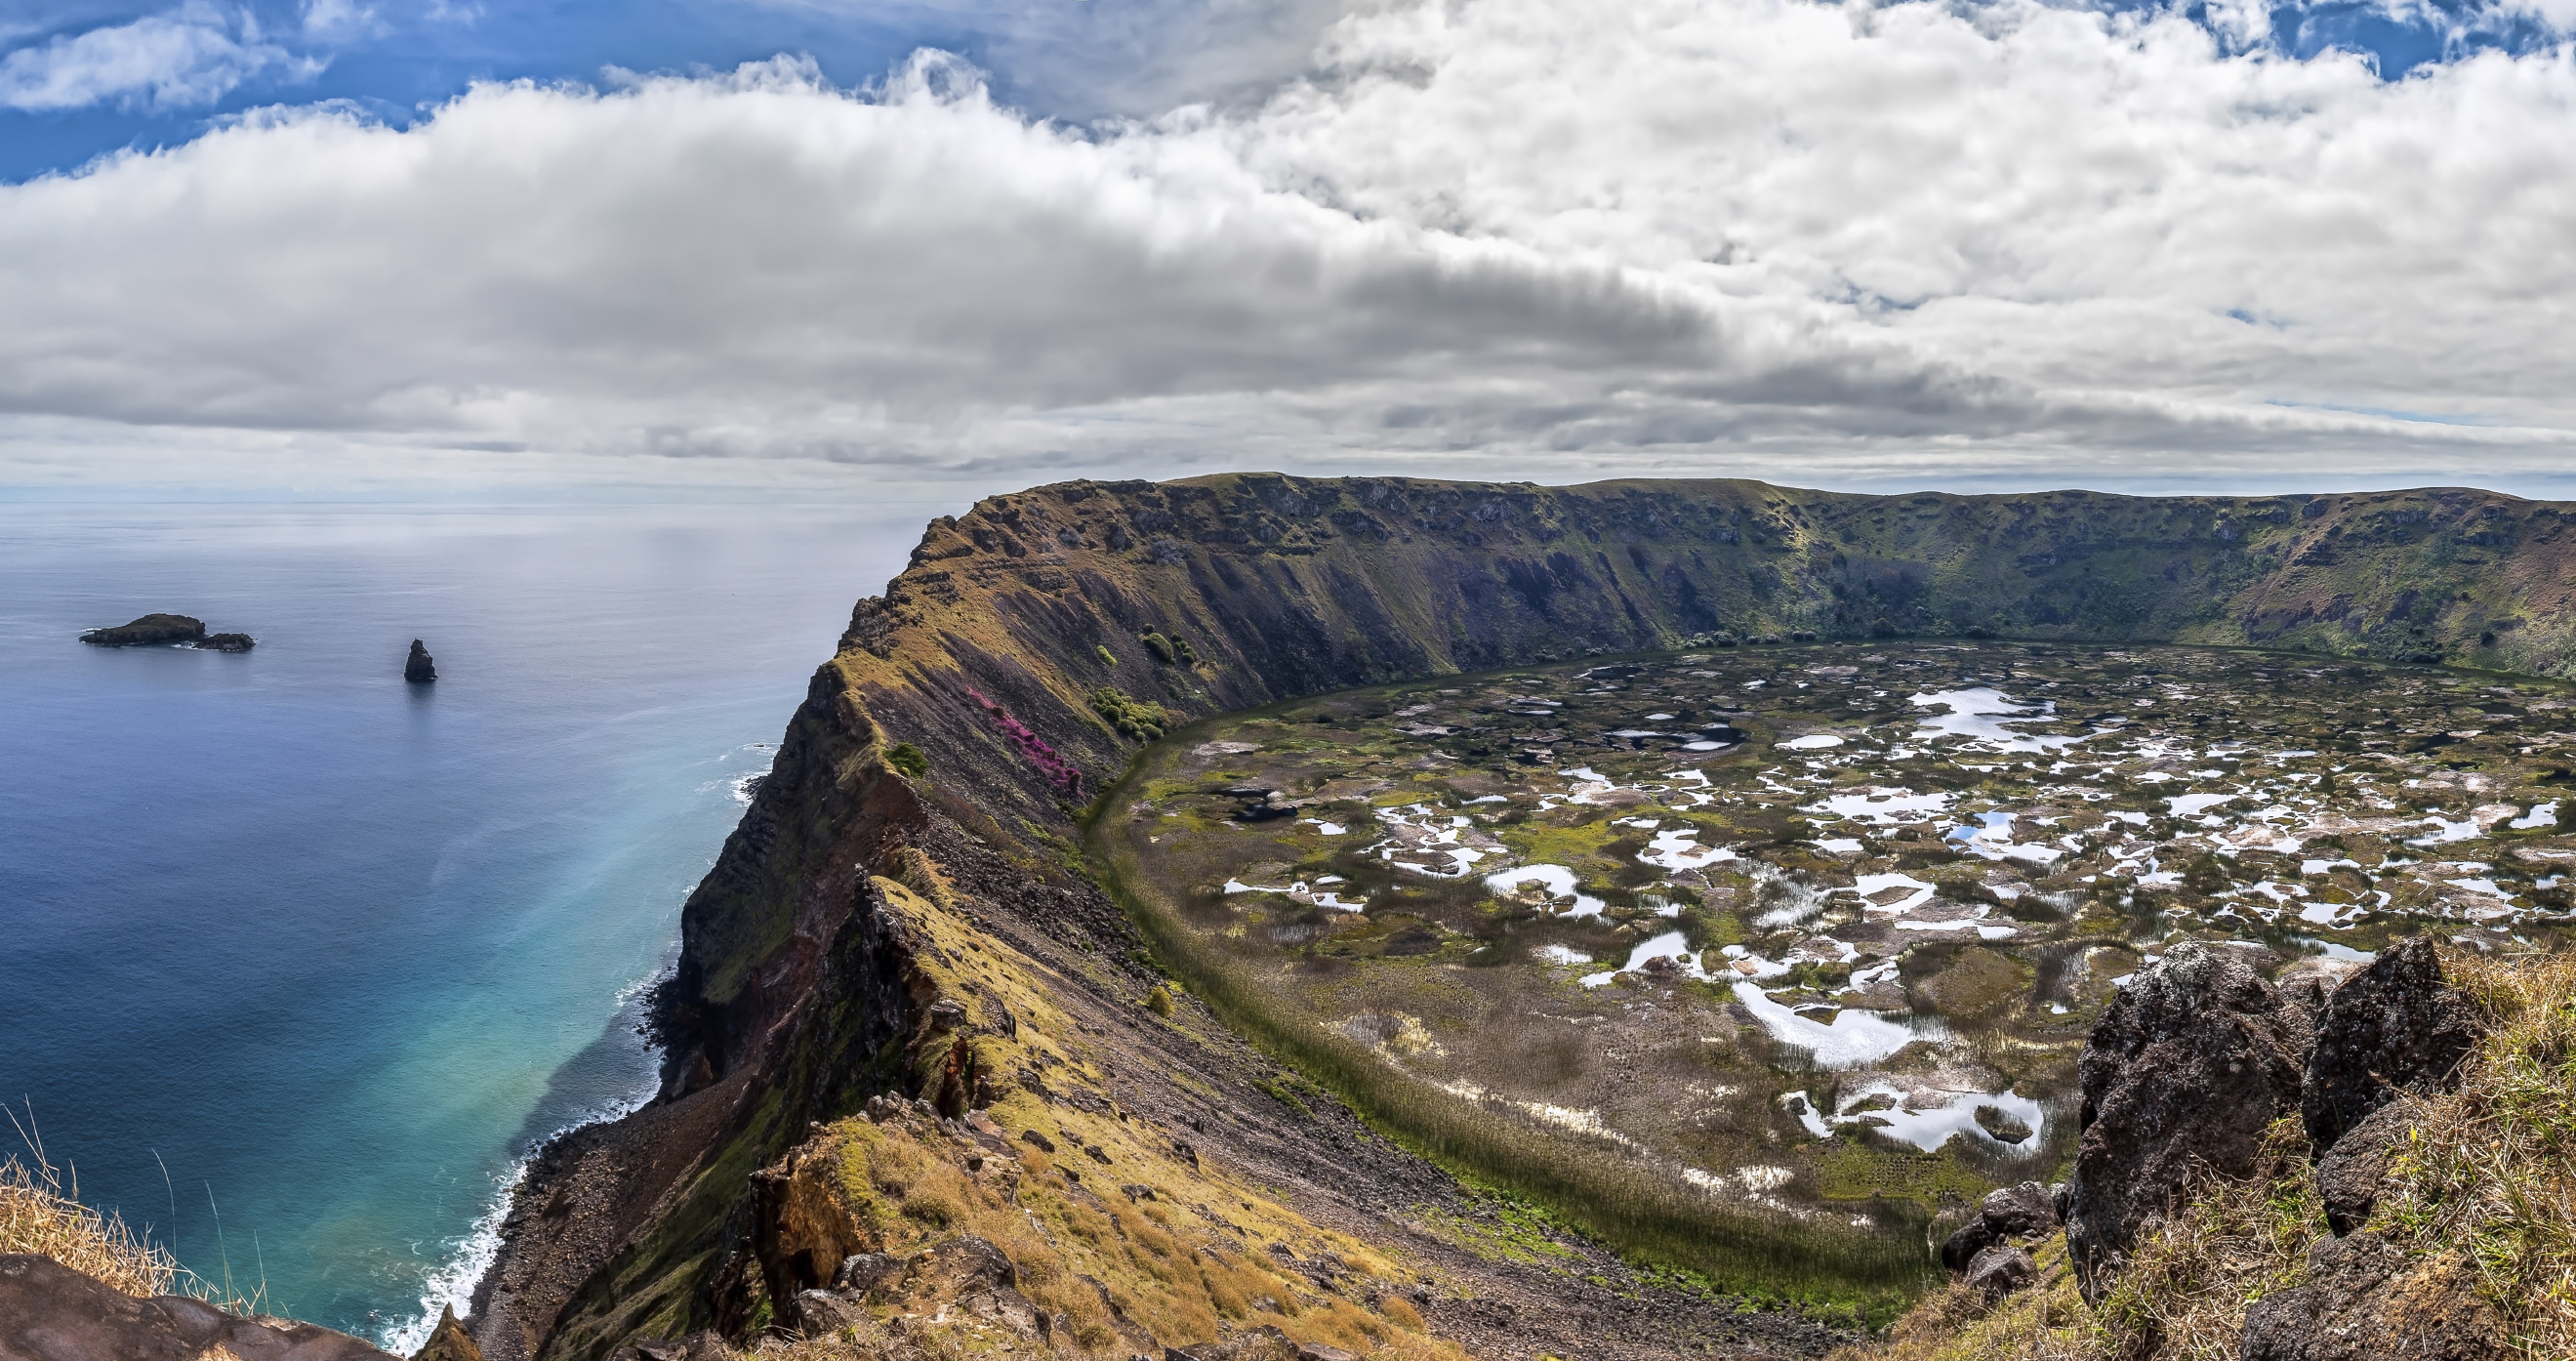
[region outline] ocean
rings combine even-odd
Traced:
[[[624,1109],[650,1092],[654,1060],[635,1031],[642,991],[671,961],[681,903],[721,847],[815,666],[826,660],[856,598],[879,591],[940,505],[877,504],[860,508],[0,505],[0,1094],[91,1202],[149,1230],[193,1271],[266,1307],[408,1349],[480,1269],[499,1197],[533,1142],[574,1122]],[[249,654],[86,647],[76,634],[152,611],[182,612],[259,640]],[[425,640],[440,673],[434,686],[405,685],[401,665],[412,638]]]

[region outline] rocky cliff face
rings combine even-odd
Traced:
[[[1344,686],[1574,655],[1793,636],[1989,635],[2249,643],[2398,657],[2448,657],[2563,675],[2571,664],[2569,508],[2456,491],[2292,498],[1847,497],[1738,482],[1609,483],[1577,488],[1231,475],[1169,484],[1066,484],[993,499],[931,525],[906,572],[859,607],[789,726],[775,769],[684,913],[682,961],[661,1013],[669,1059],[659,1104],[551,1149],[523,1194],[473,1328],[491,1358],[605,1356],[629,1339],[777,1318],[791,1300],[762,1256],[753,1174],[888,1092],[952,1119],[1019,1094],[1050,1112],[1106,1113],[1272,1194],[1283,1240],[1331,1228],[1407,1248],[1452,1277],[1430,1314],[1452,1336],[1619,1343],[1644,1356],[1714,1345],[1798,1353],[1830,1340],[1821,1330],[1657,1297],[1601,1266],[1611,1288],[1459,1258],[1407,1233],[1401,1215],[1460,1194],[1442,1176],[1368,1135],[1330,1099],[1272,1100],[1280,1074],[1189,1003],[1171,1023],[1139,1005],[1154,983],[1125,920],[1069,855],[1076,814],[1124,766],[1137,738],[1183,719]]]

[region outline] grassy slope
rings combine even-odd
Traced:
[[[2457,1090],[2430,1100],[2415,1141],[2395,1161],[2366,1230],[2386,1238],[2427,1271],[2462,1271],[2504,1319],[2508,1342],[2520,1355],[2546,1359],[2576,1355],[2576,959],[2558,957],[2503,961],[2453,953],[2445,970],[2474,1001],[2492,1029],[2465,1065]],[[2083,1305],[2058,1236],[2034,1255],[2044,1271],[2041,1285],[1990,1309],[1961,1286],[1930,1298],[1900,1322],[1885,1345],[1848,1351],[1835,1361],[2110,1361],[2151,1356],[2193,1361],[2237,1361],[2247,1304],[2305,1283],[2309,1247],[2329,1232],[2296,1116],[2278,1122],[2261,1173],[2247,1181],[2210,1181],[2165,1231],[2143,1243],[2129,1272],[2095,1311]]]

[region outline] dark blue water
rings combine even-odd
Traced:
[[[679,906],[739,816],[738,782],[757,772],[857,597],[880,589],[937,506],[877,505],[864,510],[0,507],[0,1097],[31,1108],[55,1163],[74,1162],[85,1198],[151,1227],[197,1273],[264,1289],[268,1308],[407,1343],[425,1305],[470,1284],[477,1229],[531,1138],[633,1101],[651,1079],[632,1004],[672,951]],[[251,654],[84,647],[76,633],[152,610],[184,612],[260,640]],[[428,642],[442,678],[430,688],[405,685],[400,664],[413,636]]]

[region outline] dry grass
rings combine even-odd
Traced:
[[[2506,1319],[2512,1346],[2533,1359],[2576,1357],[2576,957],[2498,959],[2445,953],[2444,970],[2489,1021],[2489,1036],[2468,1059],[2456,1090],[2427,1099],[2417,1135],[2394,1161],[2368,1228],[2417,1259],[2464,1250],[2484,1275],[2484,1295]],[[1846,1350],[1844,1361],[2236,1361],[2247,1304],[2303,1282],[2309,1248],[2328,1231],[2299,1122],[2292,1117],[2269,1129],[2258,1175],[2241,1181],[2209,1176],[2193,1184],[2191,1201],[2137,1246],[2130,1267],[2094,1311],[2084,1306],[2064,1265],[2062,1237],[2040,1251],[2043,1283],[1992,1308],[1958,1286],[1924,1300],[1878,1346]]]
[[[1957,1283],[1929,1297],[1898,1321],[1883,1344],[1841,1349],[1829,1361],[2038,1361],[2105,1361],[2111,1354],[2106,1334],[2078,1293],[2061,1236],[2037,1247],[2032,1254],[2041,1271],[2040,1283],[1991,1306],[1981,1294]]]
[[[102,1214],[80,1201],[76,1170],[55,1167],[48,1158],[30,1111],[7,1112],[32,1162],[13,1155],[0,1160],[0,1255],[25,1254],[45,1256],[94,1278],[123,1293],[141,1298],[183,1293],[239,1315],[257,1314],[265,1293],[265,1280],[246,1297],[231,1287],[228,1268],[224,1283],[208,1282],[178,1264],[170,1252],[126,1225],[119,1214]]]
[[[834,1125],[841,1204],[887,1251],[901,1254],[963,1233],[991,1240],[1017,1267],[1019,1289],[1045,1311],[1066,1316],[1074,1352],[1122,1357],[1135,1349],[1121,1340],[1110,1306],[1160,1338],[1206,1339],[1228,1328],[1274,1324],[1299,1340],[1324,1342],[1389,1361],[1459,1361],[1455,1347],[1426,1335],[1420,1315],[1392,1290],[1376,1292],[1369,1306],[1321,1292],[1269,1254],[1203,1221],[1189,1204],[1221,1188],[1162,1165],[1131,1144],[1119,1147],[1119,1175],[1163,1182],[1156,1199],[1132,1202],[1115,1190],[1093,1195],[1037,1148],[1022,1147],[1016,1188],[967,1172],[945,1138],[921,1135],[897,1122],[877,1125],[858,1118]],[[757,1354],[771,1361],[811,1361],[850,1354],[849,1347],[826,1339],[796,1346],[774,1345]],[[1337,1255],[1357,1280],[1397,1278],[1394,1265],[1345,1243]],[[1107,1120],[1090,1136],[1110,1143]],[[1081,1119],[1077,1113],[1048,1112],[1053,1121]]]
[[[2430,1101],[2417,1135],[2395,1160],[2369,1227],[2414,1256],[2456,1248],[2469,1254],[2485,1281],[2484,1293],[2506,1318],[2513,1344],[2528,1356],[2558,1358],[2576,1355],[2576,956],[2510,962],[2445,955],[2446,972],[2486,1015],[2492,1033],[2469,1059],[2457,1090]]]
[[[148,1242],[114,1215],[103,1216],[78,1200],[76,1180],[67,1187],[63,1175],[38,1153],[32,1167],[13,1156],[0,1163],[0,1254],[40,1254],[100,1280],[129,1295],[145,1298],[177,1290],[184,1274],[166,1250]]]

